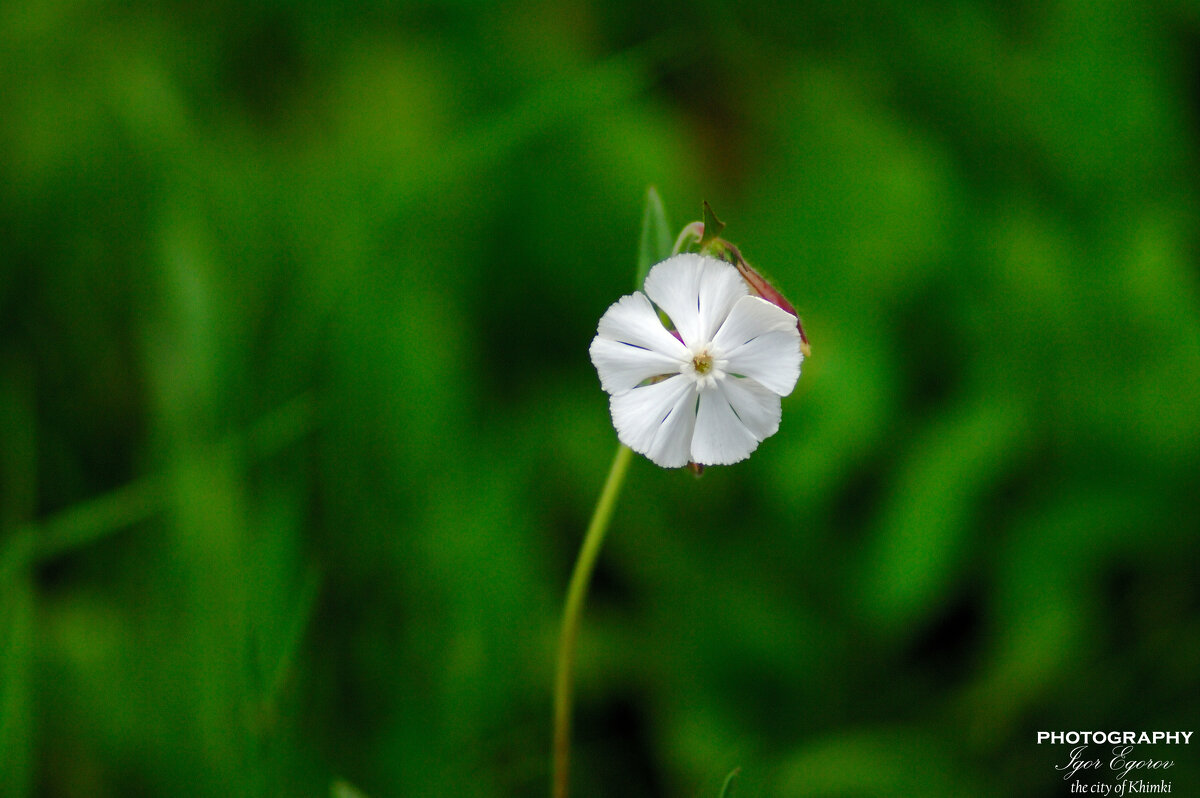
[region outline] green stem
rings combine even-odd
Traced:
[[[671,254],[675,255],[681,253],[684,249],[692,240],[701,241],[703,237],[704,227],[703,222],[692,222],[685,226],[681,231],[675,242]]]
[[[572,707],[572,679],[576,639],[589,582],[633,454],[632,450],[623,445],[619,445],[607,478],[595,508],[571,577],[565,603],[558,650],[555,686],[553,760],[553,798],[567,798],[569,782],[570,731]]]

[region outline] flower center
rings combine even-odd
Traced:
[[[698,390],[705,390],[713,388],[719,380],[723,379],[726,362],[719,351],[714,351],[708,343],[691,351],[691,359],[681,364],[681,371],[689,375],[694,382]]]

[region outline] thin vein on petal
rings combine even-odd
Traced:
[[[716,389],[701,392],[691,450],[691,460],[706,465],[726,465],[738,462],[746,458],[757,448],[759,441],[736,415],[725,396]]]
[[[800,366],[803,358],[800,349],[801,340],[795,326],[795,317],[761,298],[748,296],[736,302],[725,323],[714,337],[714,346],[720,348],[726,360],[726,371],[755,379],[764,387],[782,396],[791,393],[800,374]]]
[[[724,395],[739,419],[760,442],[778,431],[781,417],[781,404],[779,396],[765,388],[753,379],[730,376],[718,383],[718,387]]]
[[[785,332],[791,330],[799,342],[799,334],[796,330],[796,318],[777,306],[758,297],[745,296],[734,303],[724,322],[713,337],[713,343],[729,354],[738,347],[768,332]]]
[[[699,342],[700,326],[698,303],[699,282],[703,261],[701,256],[689,253],[674,256],[654,266],[647,275],[644,286],[645,292],[653,302],[667,314],[686,344],[691,345]]]
[[[644,293],[639,292],[622,297],[605,312],[599,321],[598,332],[599,337],[644,348],[648,350],[673,357],[680,361],[688,359],[690,355],[687,349],[663,327],[657,313]]]
[[[800,375],[800,368],[803,357],[799,350],[799,339],[794,328],[789,332],[770,332],[753,339],[727,355],[726,372],[754,379],[764,387],[780,396],[785,396],[791,393]]]
[[[746,295],[748,290],[734,267],[717,259],[692,253],[683,253],[661,262],[650,271],[645,282],[645,290],[651,300],[668,315],[685,343],[692,346],[707,343],[737,300]]]
[[[694,390],[688,390],[678,398],[670,413],[660,426],[647,454],[651,461],[663,468],[673,468],[685,466],[690,458],[690,450],[696,419],[696,395]]]
[[[699,284],[699,311],[701,328],[700,332],[701,340],[707,342],[712,340],[714,335],[726,320],[732,309],[739,300],[747,296],[748,290],[745,281],[734,266],[714,258],[704,258],[703,271]]]
[[[610,409],[614,425],[620,441],[638,453],[648,456],[659,428],[669,416],[680,396],[693,390],[691,382],[682,375],[677,375],[661,382],[635,388],[612,396],[610,400]]]
[[[682,362],[676,357],[598,336],[593,340],[589,350],[590,357],[600,377],[602,387],[606,392],[613,394],[628,390],[653,377],[678,373]]]

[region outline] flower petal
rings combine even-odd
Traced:
[[[610,400],[610,409],[614,425],[620,441],[638,453],[648,456],[658,464],[671,467],[651,457],[656,438],[665,422],[672,425],[687,421],[686,415],[674,412],[682,397],[694,396],[693,382],[681,374],[663,381],[635,388],[612,396]],[[686,461],[675,464],[683,465]]]
[[[670,258],[653,267],[645,279],[645,290],[651,300],[668,315],[685,343],[691,346],[702,345],[709,342],[736,302],[748,294],[748,288],[734,266],[717,259],[692,253],[684,253]]]
[[[730,312],[728,318],[714,336],[713,344],[721,353],[726,362],[724,368],[725,372],[752,378],[769,390],[783,397],[791,392],[800,374],[800,365],[803,358],[800,350],[801,340],[796,327],[796,317],[761,298],[748,296],[737,301]]]
[[[622,297],[603,314],[598,324],[598,336],[674,357],[681,362],[690,359],[691,353],[664,327],[657,313],[644,293],[638,292]]]
[[[729,402],[721,392],[715,388],[701,391],[699,405],[691,447],[691,458],[694,462],[706,465],[725,465],[735,463],[744,459],[757,448],[759,441],[736,415]]]
[[[662,423],[646,456],[653,462],[661,467],[669,468],[682,467],[690,460],[690,450],[696,420],[697,406],[697,397],[694,389],[683,393],[676,402],[671,412]]]
[[[600,377],[602,388],[610,394],[620,393],[633,388],[649,378],[662,375],[678,374],[682,364],[678,358],[603,337],[597,336],[593,340],[589,349],[591,359]]]
[[[779,396],[761,385],[752,379],[728,376],[717,384],[739,419],[760,442],[778,431],[781,415],[781,404]]]

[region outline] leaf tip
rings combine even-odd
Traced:
[[[725,224],[719,220],[706,199],[702,204],[702,216],[704,229],[700,244],[702,249],[706,248],[708,244],[717,238],[725,227]]]

